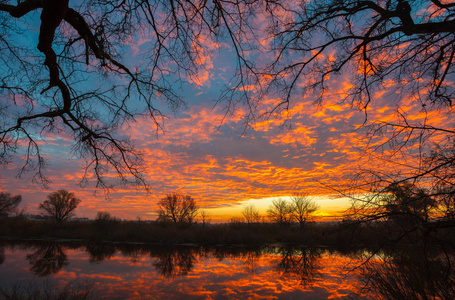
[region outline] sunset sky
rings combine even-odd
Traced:
[[[214,52],[201,56],[198,62],[201,68],[197,76],[176,82],[177,90],[186,102],[186,107],[182,107],[175,112],[164,105],[159,106],[167,117],[163,124],[163,130],[157,132],[153,123],[147,118],[137,119],[136,123],[123,127],[119,133],[131,139],[138,149],[144,153],[146,171],[145,178],[150,186],[150,194],[141,189],[117,187],[106,197],[103,190],[96,190],[92,180],[84,188],[79,185],[83,172],[83,162],[72,155],[73,139],[63,133],[41,136],[43,152],[48,161],[46,174],[51,181],[47,188],[30,182],[34,172],[25,173],[21,178],[16,178],[23,158],[18,156],[0,172],[0,191],[23,195],[23,204],[29,213],[37,213],[38,204],[44,200],[48,194],[59,189],[73,191],[82,201],[76,212],[77,216],[93,218],[98,211],[109,211],[113,216],[129,219],[156,219],[157,201],[168,193],[179,192],[194,197],[200,208],[209,211],[213,221],[227,221],[234,216],[240,216],[244,204],[254,204],[264,214],[273,197],[284,197],[299,193],[304,193],[314,197],[321,208],[318,214],[321,218],[338,216],[349,207],[349,201],[335,191],[344,185],[360,167],[381,169],[401,167],[365,152],[366,140],[365,113],[347,103],[341,103],[351,85],[350,76],[343,74],[331,78],[328,85],[329,97],[321,104],[315,104],[317,96],[307,95],[293,98],[288,113],[268,118],[257,118],[245,125],[246,107],[238,105],[234,114],[226,114],[226,103],[216,103],[221,91],[234,73],[235,63],[233,52],[229,46],[206,41],[206,47]],[[372,96],[376,101],[369,106],[367,125],[372,121],[392,121],[398,108],[393,101],[395,95],[383,90]],[[415,96],[406,94],[399,110],[411,120],[417,121],[425,119],[428,124],[452,123],[450,116],[437,113],[423,114]],[[136,37],[124,43],[128,50],[124,60],[129,67],[139,63],[138,58],[150,42],[146,37]],[[264,98],[258,108],[259,115],[281,99]],[[369,141],[369,146],[380,145],[386,139],[378,138]],[[31,39],[36,39],[37,31],[30,33]],[[392,90],[395,83],[391,81],[386,84]],[[252,92],[259,87],[251,86]],[[87,82],[88,86],[98,82]]]
[[[29,213],[36,213],[38,203],[42,202],[48,193],[60,189],[73,190],[82,202],[76,212],[78,216],[93,218],[97,211],[104,210],[122,218],[156,219],[156,202],[168,193],[179,192],[193,196],[201,208],[210,211],[213,220],[228,220],[232,216],[239,215],[245,203],[253,204],[264,213],[272,197],[290,196],[294,193],[304,193],[315,196],[321,208],[319,215],[324,216],[341,213],[349,206],[349,202],[331,190],[350,177],[357,167],[376,164],[381,165],[381,161],[371,161],[364,151],[366,129],[359,127],[364,120],[364,113],[342,104],[335,97],[318,106],[310,96],[294,102],[289,113],[289,127],[282,127],[284,118],[273,118],[252,123],[250,127],[245,128],[242,109],[235,115],[224,117],[223,104],[214,105],[223,81],[225,53],[221,51],[217,55],[206,59],[207,73],[200,74],[201,84],[186,84],[181,88],[188,106],[174,114],[169,111],[164,126],[164,131],[157,134],[154,125],[147,119],[140,119],[130,128],[123,129],[125,135],[130,136],[136,146],[144,152],[147,169],[145,177],[150,185],[151,194],[147,194],[141,190],[117,188],[106,199],[102,190],[95,190],[93,184],[83,188],[79,186],[83,163],[71,156],[72,139],[62,135],[43,137],[44,151],[48,160],[47,174],[51,181],[48,188],[31,183],[30,178],[34,173],[27,173],[21,178],[16,178],[22,160],[16,160],[1,171],[0,179],[2,190],[23,195],[23,202]],[[388,106],[386,97],[379,98],[368,114],[386,118],[396,108]],[[341,77],[332,83],[341,92],[350,84]],[[408,111],[418,110],[410,105]]]

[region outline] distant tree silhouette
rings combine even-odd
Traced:
[[[286,225],[290,225],[292,221],[292,206],[285,200],[281,198],[277,198],[279,199],[274,199],[267,209],[267,213],[271,221],[279,224],[284,226]]]
[[[199,216],[202,222],[202,226],[205,227],[205,225],[210,223],[211,219],[211,214],[205,210],[202,210],[199,212]]]
[[[158,212],[159,217],[158,218],[159,221],[170,221],[174,223],[185,224],[191,224],[196,216],[198,212],[198,208],[195,201],[191,196],[178,193],[172,193],[167,195],[158,202],[159,209]]]
[[[3,216],[8,216],[10,215],[18,212],[18,207],[22,199],[22,195],[18,195],[12,196],[10,193],[0,192],[0,217]]]
[[[109,212],[103,211],[98,211],[95,218],[96,221],[102,221],[100,222],[107,221],[111,220],[111,214]]]
[[[398,229],[404,232],[423,231],[427,234],[439,228],[455,227],[455,221],[452,217],[452,192],[445,193],[440,186],[432,188],[431,186],[423,187],[419,187],[416,182],[404,181],[392,181],[389,186],[380,189],[373,193],[360,195],[353,199],[352,207],[348,212],[348,217],[355,223],[359,223],[377,221],[387,221],[386,224],[393,225],[393,229]]]
[[[436,203],[432,197],[428,195],[424,189],[418,188],[408,182],[403,184],[392,184],[387,190],[390,194],[384,196],[383,201],[388,219],[393,221],[397,221],[401,220],[405,222],[410,222],[414,223],[416,221],[423,223],[424,222],[428,222],[430,215],[430,211],[436,207]]]
[[[98,211],[95,218],[95,222],[100,223],[106,223],[119,221],[119,219],[111,215],[111,213],[106,211]]]
[[[302,194],[294,194],[291,198],[292,218],[297,221],[300,225],[302,227],[312,218],[314,213],[318,210],[319,206],[309,197]]]
[[[259,223],[261,220],[261,216],[258,209],[252,204],[245,206],[242,211],[242,214],[249,225],[250,224]]]
[[[59,190],[48,195],[46,200],[43,203],[39,204],[39,208],[42,212],[45,215],[53,217],[57,222],[62,222],[74,215],[74,211],[77,207],[80,204],[81,200],[75,197],[74,193],[63,190]]]

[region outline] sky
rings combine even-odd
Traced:
[[[213,222],[229,221],[233,217],[239,217],[244,206],[253,203],[264,215],[271,201],[277,197],[287,197],[299,192],[312,196],[321,207],[317,214],[322,219],[339,216],[349,207],[349,200],[336,192],[336,188],[351,177],[361,165],[374,166],[382,161],[374,161],[365,151],[365,128],[359,127],[364,119],[364,113],[351,108],[334,98],[318,106],[311,97],[297,100],[290,109],[290,125],[282,128],[283,120],[279,118],[259,121],[246,128],[241,113],[224,118],[223,105],[213,106],[219,89],[219,80],[223,67],[223,51],[213,59],[213,64],[203,85],[185,85],[182,92],[186,94],[187,107],[174,114],[170,113],[164,124],[164,131],[157,134],[154,125],[145,117],[124,130],[139,149],[143,151],[146,169],[145,177],[150,186],[150,194],[140,189],[117,187],[107,197],[102,190],[97,190],[91,185],[82,188],[79,184],[82,174],[82,162],[71,156],[72,140],[64,135],[43,137],[43,150],[48,161],[46,174],[51,181],[47,188],[30,182],[32,173],[16,178],[22,160],[17,159],[0,172],[1,190],[23,195],[23,203],[29,213],[37,213],[37,205],[45,200],[47,194],[60,189],[72,190],[82,201],[76,212],[77,216],[93,218],[98,211],[108,211],[114,216],[127,219],[156,219],[156,203],[168,193],[177,192],[190,195],[195,198],[200,208],[210,213]],[[369,113],[386,117],[393,109],[384,98],[384,103],[377,101]],[[341,89],[348,84],[341,78],[334,84]]]
[[[249,125],[245,126],[246,107],[239,105],[233,114],[225,114],[226,103],[216,103],[222,89],[234,72],[235,64],[232,49],[227,45],[204,41],[206,47],[214,52],[199,58],[200,71],[194,78],[184,78],[177,89],[187,104],[176,111],[160,106],[166,116],[162,130],[157,133],[154,125],[148,118],[138,118],[135,123],[125,124],[119,132],[125,137],[129,137],[136,147],[144,153],[144,176],[151,189],[148,194],[142,189],[116,187],[106,196],[104,191],[95,188],[92,182],[85,186],[79,185],[82,174],[83,162],[72,154],[73,140],[63,132],[42,136],[40,140],[47,163],[46,174],[50,180],[48,186],[34,184],[31,179],[33,173],[26,173],[20,178],[16,177],[24,159],[19,155],[0,171],[0,191],[23,195],[23,203],[28,213],[37,213],[38,204],[45,200],[48,194],[61,188],[74,192],[82,201],[76,212],[77,216],[93,218],[98,211],[108,211],[114,216],[126,219],[155,219],[157,215],[157,202],[168,193],[177,192],[192,196],[200,208],[208,212],[214,222],[228,221],[233,217],[239,217],[244,206],[254,204],[264,215],[273,198],[291,196],[297,192],[311,196],[321,206],[317,214],[320,220],[329,220],[340,216],[350,205],[349,199],[339,193],[340,187],[349,185],[350,180],[360,168],[383,169],[388,162],[366,150],[385,142],[385,136],[370,140],[366,139],[365,113],[341,101],[351,86],[350,77],[344,73],[331,78],[328,85],[329,95],[322,104],[314,103],[318,95],[307,95],[294,98],[286,115],[253,119]],[[393,119],[398,109],[391,100],[396,96],[383,89],[373,95],[375,101],[369,106],[368,119],[388,121]],[[425,119],[428,124],[451,123],[450,116],[439,113],[423,115],[414,95],[405,95],[400,110],[413,120]],[[145,37],[135,37],[126,43],[125,63],[133,66],[150,41]],[[280,99],[265,98],[260,101],[264,108],[276,102]],[[392,90],[395,83],[391,81],[385,84]],[[85,84],[97,85],[97,81]]]

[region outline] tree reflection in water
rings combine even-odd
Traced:
[[[186,275],[192,270],[194,265],[197,261],[196,255],[197,251],[193,248],[185,247],[180,248],[168,249],[163,249],[155,254],[156,253],[151,253],[153,259],[154,259],[153,263],[152,263],[158,273],[159,272],[163,277],[169,278]]]
[[[290,283],[291,289],[298,289],[302,284],[307,288],[316,287],[327,292],[327,295],[336,295],[340,297],[355,294],[362,299],[455,299],[455,273],[452,267],[455,263],[455,253],[452,248],[448,251],[442,251],[427,243],[416,242],[412,247],[403,245],[385,250],[379,255],[365,262],[365,256],[359,260],[355,253],[360,253],[359,249],[344,252],[329,253],[326,249],[299,247],[258,247],[254,248],[236,247],[163,247],[147,245],[138,246],[105,244],[75,245],[66,245],[50,244],[35,246],[35,251],[26,255],[32,273],[42,277],[57,273],[65,266],[69,264],[64,249],[85,249],[89,256],[90,262],[101,262],[112,257],[118,257],[120,252],[126,260],[114,259],[109,266],[115,266],[126,261],[130,258],[133,262],[139,260],[138,268],[150,269],[150,260],[157,273],[167,279],[189,275],[197,265],[196,274],[204,274],[203,266],[211,266],[207,273],[210,277],[218,272],[217,268],[222,268],[218,280],[224,276],[227,281],[222,284],[234,283],[238,279],[249,281],[258,278],[267,282],[277,279],[276,284]],[[356,272],[351,272],[346,279],[341,279],[338,267],[334,268],[337,263],[341,271],[343,263]],[[5,249],[0,246],[0,264],[5,258]],[[188,276],[189,287],[197,276]],[[225,268],[232,265],[232,271],[226,272]],[[357,290],[357,286],[366,286],[361,290]],[[226,261],[220,264],[212,260]],[[121,277],[125,274],[113,272]],[[324,287],[331,281],[331,287]],[[186,280],[177,279],[183,284]],[[163,282],[172,282],[172,280],[163,280]],[[245,291],[239,288],[238,292]],[[123,270],[124,265],[118,270]]]
[[[142,256],[145,256],[150,255],[150,250],[144,247],[140,247],[133,245],[118,245],[117,249],[122,255],[129,258],[131,262],[132,263],[136,263],[140,260]]]
[[[31,264],[30,271],[34,274],[42,277],[57,273],[65,266],[69,264],[67,257],[62,248],[57,244],[53,243],[51,244],[39,246],[37,250],[33,253],[27,254],[26,258],[29,262]]]
[[[247,248],[237,247],[203,249],[195,248],[183,247],[181,248],[166,248],[159,251],[152,251],[150,254],[154,260],[153,265],[158,272],[164,277],[169,278],[186,275],[192,271],[194,265],[200,257],[210,255],[221,261],[230,258],[242,260],[247,273],[255,273],[260,259],[263,255],[268,253],[278,257],[274,263],[274,269],[284,277],[292,277],[297,278],[302,284],[312,281],[318,273],[318,269],[320,266],[319,259],[323,250],[312,248],[279,247],[269,248]]]
[[[432,246],[431,251],[424,244],[417,247],[408,247],[384,251],[384,258],[370,260],[364,265],[363,272],[365,284],[370,295],[375,295],[372,299],[377,299],[381,297],[385,299],[455,299],[455,273],[453,267],[455,260],[455,256],[453,250],[449,252],[440,250],[436,251]]]
[[[260,259],[263,254],[262,252],[257,249],[255,250],[246,251],[245,255],[241,258],[243,258],[245,268],[248,273],[256,273],[257,268],[259,259]]]
[[[106,244],[103,243],[99,244],[91,244],[86,246],[86,251],[89,253],[90,257],[89,259],[90,263],[99,263],[107,259],[109,259],[115,254],[117,250],[115,246],[111,244]]]
[[[219,261],[221,261],[228,258],[239,259],[243,261],[245,268],[248,273],[255,273],[256,271],[259,260],[264,254],[262,247],[216,247],[214,248],[209,248],[205,250],[205,256],[209,254],[216,258]]]
[[[274,269],[284,277],[289,277],[296,278],[303,284],[307,284],[313,281],[318,274],[318,270],[320,267],[320,261],[322,250],[317,248],[308,248],[304,247],[300,248],[292,247],[279,247],[277,251],[279,255],[279,260]]]

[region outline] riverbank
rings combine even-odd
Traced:
[[[310,247],[355,247],[383,245],[391,241],[396,241],[402,234],[401,230],[386,222],[378,222],[370,224],[359,224],[343,222],[323,223],[308,223],[304,227],[296,226],[282,226],[272,223],[259,223],[255,224],[237,223],[213,224],[194,224],[184,226],[145,221],[112,220],[104,221],[75,221],[58,223],[48,220],[44,221],[32,220],[20,217],[0,219],[0,238],[5,239],[94,242],[144,244],[170,244],[174,245],[183,244],[208,245],[251,245],[284,244],[304,245]],[[401,238],[401,242],[407,238],[415,239],[421,236],[429,236],[437,240],[455,241],[455,231],[450,228],[436,231],[416,230],[409,233],[407,237]]]

